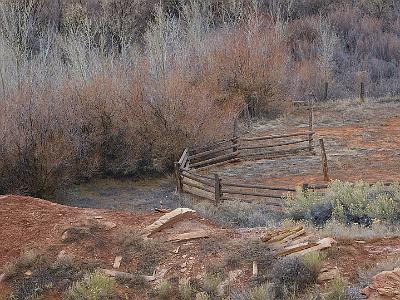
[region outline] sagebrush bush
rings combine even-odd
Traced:
[[[102,300],[111,299],[116,296],[116,286],[115,279],[112,278],[99,272],[95,272],[85,276],[85,278],[73,284],[70,288],[66,293],[67,299],[75,300],[79,299],[84,300]]]
[[[299,190],[293,195],[288,196],[285,202],[285,209],[286,213],[291,219],[312,221],[315,225],[324,225],[329,219],[334,219],[346,224],[352,224],[354,223],[366,226],[371,226],[375,219],[391,223],[396,222],[400,220],[400,191],[399,184],[395,183],[385,187],[382,183],[371,185],[362,181],[353,183],[337,181],[333,181],[329,186],[325,193]]]

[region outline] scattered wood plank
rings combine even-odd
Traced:
[[[168,240],[169,241],[175,242],[179,242],[191,240],[203,238],[208,238],[210,234],[210,232],[205,230],[199,230],[197,231],[179,234],[174,235],[169,237]]]
[[[314,245],[310,247],[303,249],[303,250],[292,253],[289,255],[287,256],[302,256],[309,253],[326,249],[331,247],[331,245],[337,242],[333,239],[328,237],[320,240]]]
[[[136,279],[138,275],[133,274],[114,270],[103,269],[99,269],[99,271],[108,276],[113,277],[117,277],[125,279]],[[150,282],[155,280],[158,278],[155,276],[143,276],[144,279],[148,282]]]
[[[261,237],[261,240],[264,242],[268,242],[272,239],[278,236],[288,233],[296,232],[304,228],[301,226],[295,226],[297,227],[292,227],[281,229],[273,230],[268,232]]]
[[[165,228],[169,227],[178,222],[193,215],[195,212],[194,210],[187,208],[178,208],[164,215],[152,224],[146,227],[144,230],[145,233],[144,236],[148,237],[160,231]]]
[[[123,256],[117,256],[114,261],[113,268],[115,269],[119,269],[120,265],[121,265],[122,257]]]

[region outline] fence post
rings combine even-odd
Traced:
[[[325,82],[324,89],[324,100],[327,100],[328,98],[328,82]]]
[[[360,99],[363,103],[365,99],[365,91],[364,82],[361,82],[360,85]]]
[[[303,183],[302,187],[302,191],[305,192],[309,190],[309,184],[307,183]]]
[[[326,151],[324,143],[324,141],[321,137],[321,139],[319,139],[320,149],[321,147],[322,165],[323,173],[324,177],[324,181],[328,182],[329,180],[328,169],[328,165]]]
[[[177,189],[178,192],[182,192],[183,188],[182,177],[181,179],[180,172],[181,172],[180,169],[181,166],[180,166],[179,162],[175,162],[174,165],[175,176]]]
[[[313,112],[313,100],[311,99],[310,98],[308,106],[309,116],[309,132],[310,130],[309,139],[309,149],[310,153],[312,151],[314,147],[313,136],[312,131],[313,133],[313,117],[314,119]]]
[[[233,136],[234,138],[238,136],[239,129],[238,126],[238,118],[236,117],[235,116],[234,123]]]
[[[215,180],[215,205],[217,206],[219,204],[221,196],[222,196],[221,187],[221,179],[220,179],[218,174],[214,174]]]

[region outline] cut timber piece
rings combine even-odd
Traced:
[[[328,237],[320,240],[315,244],[314,243],[310,243],[310,247],[308,247],[304,249],[298,249],[300,250],[287,255],[288,256],[302,256],[309,253],[313,252],[318,251],[329,248],[336,242],[334,239]]]
[[[169,227],[178,222],[193,215],[195,212],[194,210],[187,208],[178,208],[164,215],[152,224],[146,227],[144,230],[145,231],[144,236],[148,237],[164,229]]]
[[[276,230],[268,233],[264,235],[261,239],[263,242],[267,242],[272,243],[277,242],[283,240],[292,235],[294,235],[302,231],[303,231],[304,234],[304,228],[301,226],[298,226],[294,227],[288,228],[281,230]]]
[[[114,261],[113,268],[115,269],[119,269],[120,265],[121,265],[122,257],[123,256],[117,256]]]
[[[204,230],[198,230],[200,231],[196,231],[187,233],[177,234],[172,236],[168,238],[168,241],[177,242],[192,240],[194,239],[207,238],[209,237],[209,232],[208,232]]]
[[[119,277],[125,279],[136,279],[137,277],[137,275],[129,273],[112,270],[104,269],[100,269],[99,271],[104,274],[111,277]],[[156,280],[156,277],[154,276],[143,276],[144,279],[148,282],[150,282]]]
[[[275,238],[270,241],[269,242],[276,246],[276,245],[280,245],[284,244],[289,241],[293,240],[298,237],[306,233],[304,229],[300,229],[302,230],[290,234],[286,234],[279,236]]]
[[[300,252],[306,249],[317,246],[319,244],[315,243],[312,243],[307,242],[298,244],[288,247],[284,248],[283,250],[278,252],[277,255],[281,257],[285,256],[289,256],[294,253]]]

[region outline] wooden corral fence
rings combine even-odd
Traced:
[[[213,201],[217,205],[220,201],[236,199],[239,196],[246,196],[247,199],[265,199],[267,204],[281,206],[281,201],[276,200],[282,198],[286,193],[295,192],[295,188],[269,186],[258,184],[251,184],[240,182],[236,182],[220,177],[217,173],[212,176],[200,174],[200,170],[221,164],[225,164],[231,162],[241,159],[247,159],[268,158],[291,155],[304,151],[314,154],[313,110],[311,105],[309,105],[309,126],[307,130],[279,135],[273,135],[253,137],[240,137],[238,133],[237,124],[237,118],[235,121],[233,137],[219,141],[203,147],[186,148],[178,162],[175,163],[175,171],[176,183],[178,192],[188,192]],[[313,186],[305,183],[302,188],[309,189],[322,189],[327,186]],[[247,103],[237,115],[238,117],[242,114],[247,115],[248,106]],[[325,160],[326,163],[326,155],[324,152]]]

